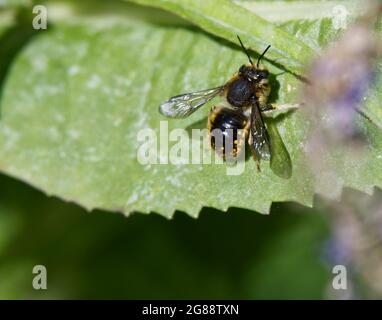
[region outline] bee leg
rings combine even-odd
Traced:
[[[276,104],[270,103],[272,104],[267,104],[261,107],[261,111],[263,112],[266,111],[270,111],[278,109],[278,106]]]
[[[257,169],[257,170],[260,174],[261,170],[260,163],[260,159],[256,157],[256,156],[253,152],[252,154],[253,160],[255,161]]]
[[[261,160],[257,159],[254,155],[254,159],[256,163],[257,171],[260,173],[261,172],[260,161]]]
[[[260,162],[260,160],[256,155],[252,148],[251,148],[253,160],[254,160],[256,164],[257,170],[260,174],[261,171]],[[249,133],[248,139],[248,143],[251,147],[252,145],[252,137]]]
[[[279,104],[281,105],[273,104],[267,104],[261,107],[260,108],[260,109],[263,115],[268,118],[274,118],[281,114],[287,113],[296,110],[300,108],[303,104]]]

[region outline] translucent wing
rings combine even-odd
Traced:
[[[269,135],[264,123],[257,101],[253,101],[251,109],[251,138],[250,143],[253,150],[257,159],[269,160],[271,155],[271,147]]]
[[[222,92],[224,87],[222,86],[216,88],[190,93],[179,95],[173,97],[167,101],[161,104],[159,109],[160,113],[167,117],[174,118],[185,118],[197,110],[206,103],[217,95]]]

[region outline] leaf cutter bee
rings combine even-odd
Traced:
[[[209,113],[208,120],[208,130],[210,134],[210,143],[212,148],[220,155],[224,157],[224,142],[222,147],[217,149],[215,143],[215,137],[210,133],[219,128],[224,138],[230,138],[233,143],[231,154],[234,158],[240,153],[244,143],[239,142],[247,140],[252,149],[255,160],[269,160],[271,155],[271,145],[269,135],[262,117],[262,112],[273,109],[273,106],[267,104],[268,97],[271,89],[268,78],[269,78],[269,71],[260,65],[261,60],[269,49],[270,45],[262,52],[255,66],[247,50],[244,46],[239,36],[237,36],[241,46],[249,60],[249,64],[242,65],[237,72],[225,85],[214,88],[196,92],[178,95],[161,104],[159,109],[160,113],[169,118],[186,118],[216,96],[221,95],[224,99],[224,104],[212,107]],[[242,136],[238,136],[238,132],[242,132]]]

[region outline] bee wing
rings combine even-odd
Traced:
[[[191,93],[188,93],[172,97],[167,101],[161,104],[159,109],[160,113],[167,117],[174,118],[186,118],[198,109],[217,95],[223,91],[224,86]]]
[[[271,147],[269,135],[264,123],[259,106],[257,101],[253,101],[251,108],[251,125],[250,123],[251,138],[250,143],[255,155],[257,159],[269,160],[271,155]]]

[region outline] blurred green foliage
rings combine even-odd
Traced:
[[[136,214],[127,219],[120,214],[112,214],[99,211],[88,213],[76,205],[46,196],[32,188],[5,176],[0,176],[0,298],[7,299],[85,298],[174,299],[192,298],[196,299],[303,298],[323,298],[331,273],[322,260],[322,247],[328,232],[327,222],[324,216],[313,210],[288,204],[275,204],[269,217],[238,209],[231,209],[226,213],[204,208],[199,219],[195,220],[182,213],[177,213],[172,221],[156,215],[146,215]],[[46,265],[48,274],[48,290],[37,291],[32,288],[32,267],[38,264]]]

